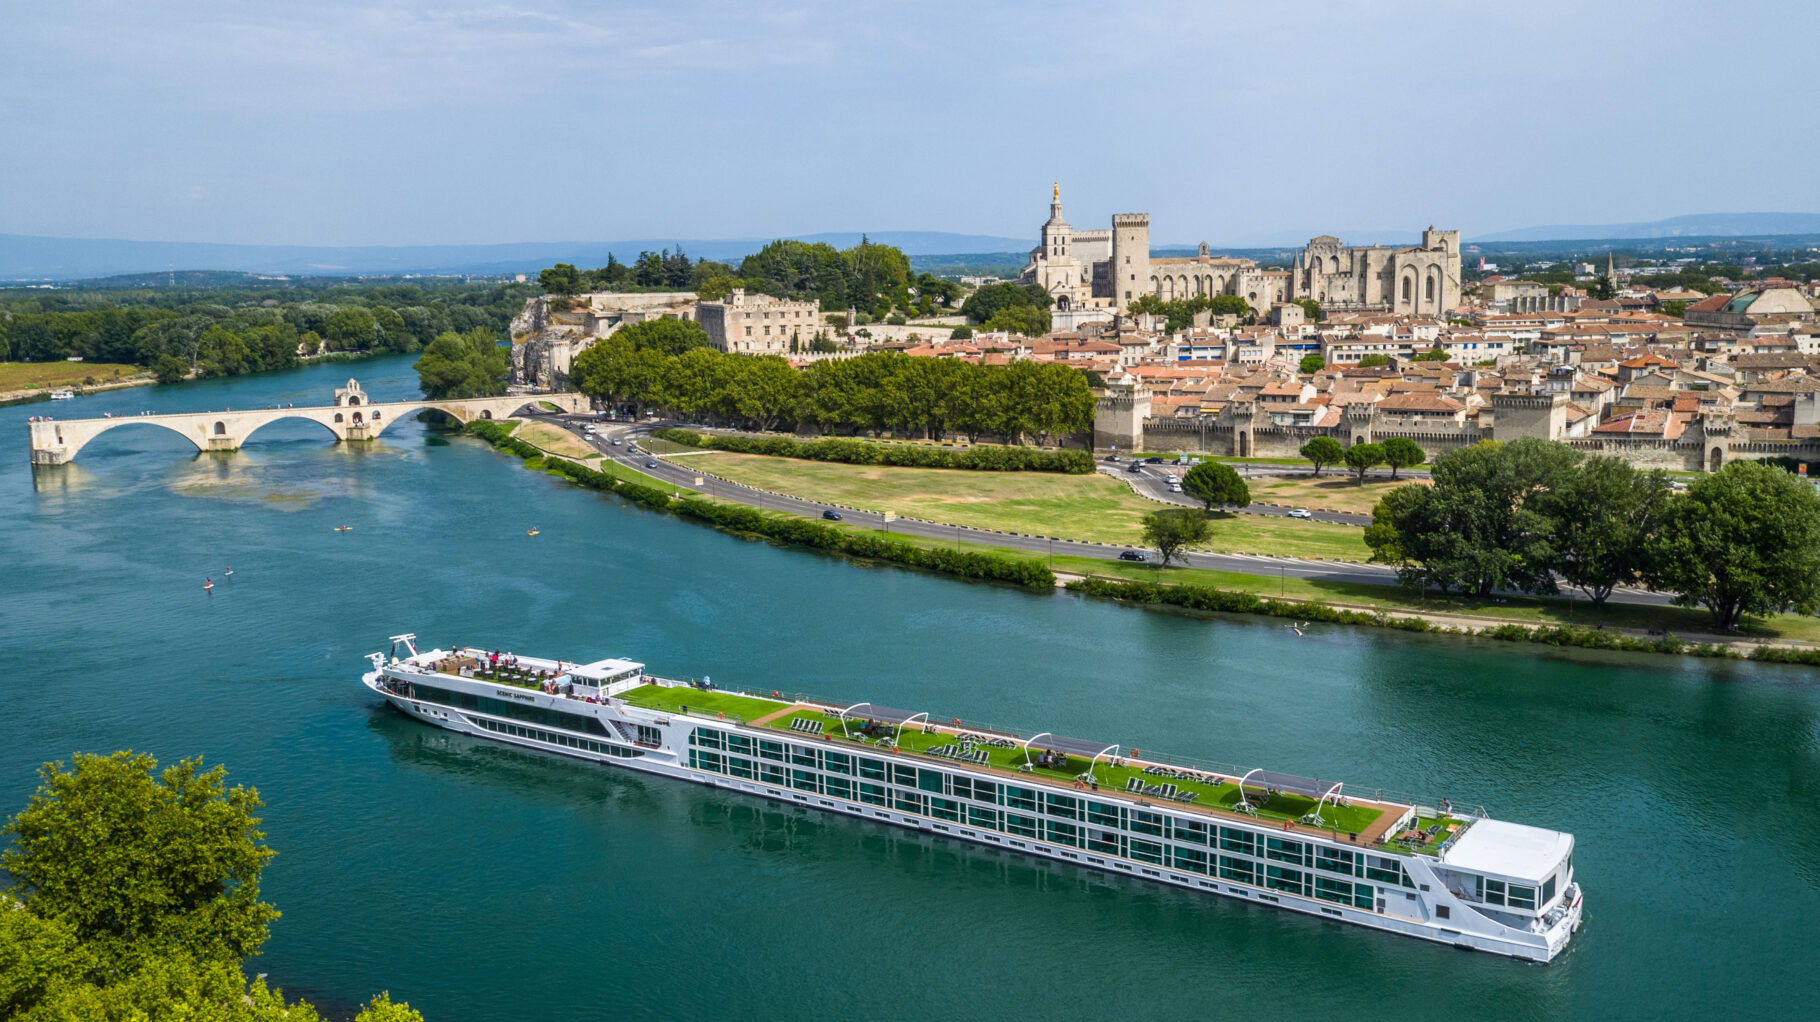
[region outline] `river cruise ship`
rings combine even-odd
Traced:
[[[400,635],[388,653],[373,653],[363,684],[410,717],[450,730],[1119,874],[1478,950],[1546,963],[1562,952],[1581,923],[1583,899],[1573,874],[1572,835],[1489,818],[1481,810],[1350,788],[1339,782],[1154,755],[1122,744],[1013,730],[867,703],[846,706],[778,693],[742,693],[649,675],[641,663],[619,658],[586,663],[494,654],[476,648],[419,650],[412,635]]]

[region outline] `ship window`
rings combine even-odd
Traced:
[[[1115,855],[1123,854],[1121,846],[1122,837],[1117,831],[1097,830],[1089,829],[1087,833],[1087,847],[1091,850],[1103,852]]]
[[[1196,821],[1175,820],[1172,825],[1172,834],[1175,839],[1201,845],[1209,844],[1209,828],[1207,824]]]
[[[785,782],[785,777],[783,768],[762,763],[760,763],[760,779],[768,783],[782,786]]]
[[[843,798],[852,798],[852,782],[844,778],[834,777],[823,777],[826,794]]]
[[[1132,832],[1159,836],[1163,835],[1163,823],[1164,817],[1160,814],[1138,810],[1132,810],[1129,828]]]
[[[794,765],[812,767],[818,766],[818,762],[815,749],[810,748],[791,746],[791,757],[790,762]]]
[[[1506,904],[1505,882],[1475,877],[1475,881],[1479,897],[1488,904],[1497,905],[1502,905]]]
[[[1279,866],[1267,866],[1264,871],[1265,875],[1264,886],[1274,889],[1296,894],[1305,894],[1307,887],[1307,877],[1302,871]]]
[[[1052,820],[1047,822],[1047,837],[1050,842],[1066,845],[1073,846],[1078,845],[1078,831],[1075,825]]]
[[[752,751],[752,739],[748,737],[734,734],[724,734],[725,750],[732,752],[738,752],[750,755]]]
[[[1267,837],[1265,843],[1265,858],[1296,864],[1306,864],[1305,846],[1301,842],[1272,837]]]
[[[638,725],[636,729],[636,739],[647,744],[656,745],[660,743],[661,737],[661,731],[657,727],[645,725]]]
[[[887,804],[885,786],[861,781],[858,785],[858,801],[874,805],[883,806]]]
[[[1178,847],[1173,847],[1174,864],[1175,868],[1204,874],[1208,872],[1208,856],[1206,852],[1196,849]]]
[[[718,772],[721,768],[721,758],[718,753],[698,752],[694,754],[698,768]]]
[[[750,759],[732,756],[726,758],[728,772],[734,776],[749,779],[754,778],[753,764]]]
[[[696,729],[691,736],[694,744],[707,748],[722,748],[721,734],[711,729]]]
[[[1376,856],[1368,856],[1366,862],[1364,874],[1366,878],[1395,885],[1412,886],[1400,863],[1395,860]]]
[[[1047,794],[1045,798],[1046,804],[1046,810],[1047,815],[1068,819],[1078,818],[1077,800],[1071,797],[1057,794]]]
[[[813,772],[802,770],[791,770],[791,786],[801,790],[810,791],[817,791],[817,775]]]
[[[1086,804],[1086,819],[1091,823],[1113,828],[1122,828],[1122,821],[1119,807],[1089,800]]]
[[[974,826],[994,830],[998,829],[998,813],[997,809],[991,809],[974,806],[967,806],[968,822]]]
[[[1321,876],[1316,876],[1314,883],[1314,892],[1316,897],[1320,899],[1343,904],[1349,903],[1352,898],[1352,884],[1347,881],[1336,880]]]
[[[1436,917],[1442,919],[1449,919],[1451,913],[1450,906],[1442,905],[1435,906]]]
[[[1317,846],[1315,850],[1315,867],[1349,875],[1354,873],[1354,854],[1350,851]]]
[[[1225,827],[1219,827],[1220,847],[1224,850],[1251,855],[1257,855],[1255,837],[1251,832]]]
[[[924,813],[924,796],[911,792],[897,791],[894,798],[894,806],[901,811],[919,814]]]
[[[1542,884],[1542,896],[1541,900],[1544,905],[1553,900],[1556,892],[1556,878],[1551,876]]]
[[[785,758],[785,747],[783,743],[762,739],[758,740],[758,755],[763,758],[782,762]]]
[[[950,799],[938,797],[931,797],[929,801],[930,807],[930,814],[937,818],[957,822],[961,821],[958,803]]]
[[[1004,804],[1010,807],[1034,812],[1038,810],[1037,793],[1033,790],[1011,785],[1005,785],[1003,790],[1005,795]]]
[[[1528,910],[1533,910],[1537,907],[1536,896],[1536,888],[1531,886],[1510,884],[1507,889],[1507,902],[1510,907]]]
[[[1029,837],[1038,837],[1037,821],[1035,818],[1015,813],[1007,812],[1004,816],[1004,829],[1011,833]]]
[[[852,757],[845,754],[832,752],[823,752],[824,769],[830,772],[845,774],[852,774]]]
[[[1138,860],[1155,864],[1163,864],[1163,847],[1161,843],[1134,838],[1129,841],[1130,851],[1130,857]]]
[[[885,765],[882,761],[868,758],[859,758],[859,776],[875,780],[887,780],[887,773]]]
[[[923,769],[918,769],[917,787],[923,791],[939,794],[944,791],[944,776],[941,772]]]
[[[1246,883],[1255,883],[1254,865],[1250,861],[1223,855],[1219,857],[1220,876],[1225,879]]]

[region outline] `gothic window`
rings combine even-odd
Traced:
[[[1436,283],[1434,276],[1429,276],[1426,282],[1426,289],[1425,299],[1431,302],[1435,299]]]
[[[1402,285],[1402,300],[1407,301],[1412,300],[1413,282],[1413,278],[1409,277],[1404,277]]]

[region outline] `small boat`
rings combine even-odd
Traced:
[[[54,391],[50,394],[50,400],[73,400],[75,395],[72,390],[65,389]]]
[[[540,534],[540,530],[534,527],[526,531],[528,536],[536,536]]]

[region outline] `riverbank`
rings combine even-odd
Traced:
[[[650,508],[692,518],[720,528],[809,547],[980,579],[981,556],[991,558],[991,580],[1034,586],[1058,584],[1054,568],[1058,560],[1072,577],[1063,587],[1080,594],[1122,602],[1206,612],[1251,614],[1408,631],[1596,649],[1766,661],[1820,666],[1820,649],[1786,633],[1727,637],[1702,633],[1694,625],[1699,611],[1609,604],[1601,609],[1579,604],[1580,623],[1573,622],[1574,602],[1517,597],[1490,608],[1471,608],[1459,596],[1411,597],[1392,588],[1296,579],[1297,597],[1288,596],[1289,580],[1183,568],[1167,569],[1182,581],[1164,584],[1157,568],[1077,557],[1037,559],[1022,552],[992,546],[906,536],[883,541],[874,530],[848,524],[824,525],[792,515],[699,497],[679,499],[668,485],[640,476],[648,482],[625,485],[624,475],[638,475],[604,459],[605,473],[586,468],[512,434],[510,423],[470,423],[466,431],[520,456],[526,463],[596,489],[609,490]],[[1820,641],[1820,620],[1783,617],[1783,628]],[[1341,585],[1361,598],[1356,604],[1337,603],[1312,593]],[[1550,604],[1563,604],[1569,621],[1550,620]],[[1281,586],[1275,598],[1260,594],[1266,586]],[[1660,620],[1666,627],[1644,624],[1640,615]],[[1120,576],[1154,573],[1152,581]],[[1206,584],[1239,580],[1235,587]],[[862,552],[891,548],[885,555]],[[716,458],[758,456],[719,454]],[[1689,626],[1676,635],[1673,625]]]
[[[0,362],[0,406],[10,406],[51,400],[51,392],[67,389],[78,396],[155,383],[149,371],[137,366],[121,364],[58,361],[41,363],[23,362]]]

